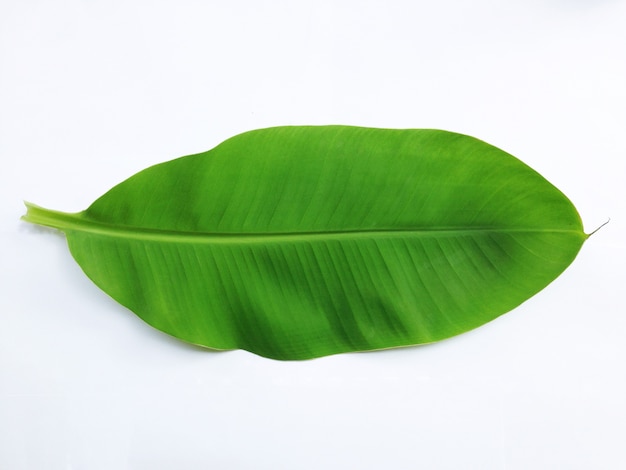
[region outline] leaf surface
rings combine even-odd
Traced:
[[[476,138],[439,130],[397,130],[334,126],[292,126],[251,131],[229,139],[212,150],[149,167],[111,189],[84,211],[73,215],[29,205],[25,220],[64,230],[73,257],[100,288],[156,328],[188,342],[216,349],[244,349],[266,357],[289,360],[318,357],[332,354],[429,343],[473,329],[514,308],[550,283],[572,262],[587,237],[575,207],[559,190],[518,159]]]

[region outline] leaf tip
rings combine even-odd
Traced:
[[[611,219],[609,217],[608,220],[602,224],[594,230],[588,234],[587,233],[587,238],[591,237],[593,235],[610,222]]]

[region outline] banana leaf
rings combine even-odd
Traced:
[[[574,259],[586,238],[578,212],[568,198],[530,167],[507,153],[473,137],[440,130],[398,130],[335,126],[286,126],[252,131],[230,138],[210,151],[151,166],[112,188],[84,211],[70,214],[49,210],[28,203],[24,220],[64,231],[71,253],[90,280],[153,327],[188,342],[219,350],[242,349],[270,358],[285,360],[305,359],[345,352],[371,350],[430,343],[471,330],[515,308],[554,280]]]

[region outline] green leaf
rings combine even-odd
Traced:
[[[471,330],[516,307],[555,279],[574,259],[587,237],[576,209],[560,191],[515,157],[472,137],[438,130],[393,130],[338,126],[270,128],[241,134],[204,153],[152,166],[111,189],[82,213],[66,214],[29,205],[25,220],[65,231],[72,255],[95,284],[155,328],[192,343],[215,349],[244,349],[266,357],[289,360],[311,358],[343,352],[379,349],[434,342]]]

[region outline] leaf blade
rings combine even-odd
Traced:
[[[241,348],[276,359],[303,359],[342,352],[387,348],[436,341],[476,327],[508,311],[547,285],[571,263],[586,238],[578,214],[570,201],[542,177],[515,158],[476,139],[440,131],[394,131],[335,126],[319,128],[275,128],[240,135],[208,152],[154,166],[132,177],[109,191],[82,213],[67,216],[32,210],[31,221],[53,223],[66,232],[71,252],[86,273],[102,289],[154,327],[187,341],[219,349]]]

